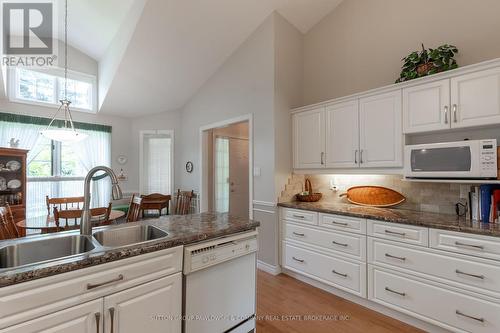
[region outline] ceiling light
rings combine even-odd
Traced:
[[[68,26],[67,22],[68,12],[67,0],[65,2],[65,55],[64,78],[65,85],[64,90],[64,98],[60,101],[61,105],[51,120],[46,129],[41,131],[42,135],[52,140],[64,142],[76,142],[84,139],[88,136],[84,133],[80,133],[75,130],[74,125],[69,107],[71,103],[67,97],[68,52],[68,45],[67,36]],[[64,127],[60,128],[51,127],[62,108],[64,112]]]

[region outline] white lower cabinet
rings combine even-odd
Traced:
[[[456,332],[491,333],[500,332],[500,304],[489,300],[475,297],[458,289],[444,286],[434,282],[376,267],[368,264],[369,281],[368,290],[368,298],[376,302]]]
[[[182,277],[181,272],[173,275],[108,296],[104,298],[104,333],[135,333],[139,332],[158,333],[168,333],[181,332],[182,298]]]
[[[138,332],[159,333],[181,333],[182,289],[182,264],[183,246],[176,247],[74,271],[0,288],[0,333],[29,333],[33,332],[60,333],[134,333]]]
[[[103,328],[102,314],[103,302],[102,298],[94,301],[89,302],[60,311],[29,321],[1,330],[2,333],[76,333],[87,333],[102,332]]]
[[[313,251],[288,244],[285,244],[285,268],[301,273],[343,290],[348,291],[357,295],[364,297],[366,296],[366,264],[353,261],[349,261],[335,257],[322,254]]]

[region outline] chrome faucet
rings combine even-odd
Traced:
[[[119,186],[117,177],[113,170],[108,167],[104,166],[96,166],[89,171],[85,179],[84,184],[84,201],[82,217],[80,225],[80,234],[90,236],[92,232],[91,216],[90,211],[90,200],[91,202],[90,184],[92,180],[96,180],[104,178],[108,175],[111,179],[112,185],[112,196],[114,200],[118,200],[122,198],[122,192],[120,186]],[[97,179],[93,178],[94,174],[100,171],[104,171],[104,175],[97,177]]]

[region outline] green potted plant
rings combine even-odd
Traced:
[[[454,57],[458,50],[455,46],[446,44],[442,45],[435,49],[430,48],[427,50],[422,43],[422,51],[415,51],[401,60],[404,62],[400,76],[395,82],[398,83],[449,70],[454,69],[458,67],[457,63]]]

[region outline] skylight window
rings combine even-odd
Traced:
[[[13,68],[9,77],[10,85],[10,99],[15,102],[58,107],[60,104],[59,100],[64,99],[64,78],[63,74],[53,70],[49,72],[35,71],[22,68]],[[72,72],[67,82],[68,91],[67,96],[71,103],[71,108],[81,111],[88,112],[96,112],[96,78],[85,74]]]

